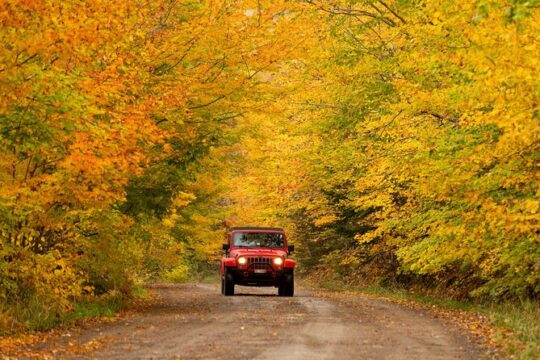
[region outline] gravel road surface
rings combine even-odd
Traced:
[[[383,300],[336,294],[325,296],[315,291],[297,288],[297,296],[290,298],[278,297],[274,288],[237,288],[237,295],[230,297],[222,296],[217,285],[155,285],[153,290],[159,300],[143,312],[109,323],[88,326],[65,335],[55,342],[47,342],[34,349],[35,353],[56,358],[89,359],[318,359],[478,359],[483,357],[481,350],[475,346],[465,331],[436,318],[429,312],[410,308]]]

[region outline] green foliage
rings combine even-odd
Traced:
[[[182,264],[175,267],[163,274],[163,278],[169,281],[179,283],[185,282],[188,278],[189,272],[189,267],[185,265]]]
[[[0,12],[0,133],[0,331],[46,328],[58,323],[66,313],[79,314],[79,302],[84,298],[89,309],[107,295],[129,300],[140,279],[165,277],[172,281],[184,281],[190,272],[198,271],[199,264],[216,258],[223,220],[208,204],[220,196],[211,179],[219,171],[214,158],[219,147],[232,141],[232,130],[245,112],[257,110],[278,92],[261,79],[277,69],[276,59],[287,61],[302,35],[282,36],[297,27],[291,18],[273,22],[276,12],[283,10],[284,1],[251,1],[235,4],[224,1],[195,3],[191,1],[110,2],[95,0],[86,3],[39,0],[35,2],[0,3]],[[258,17],[247,15],[245,9],[262,7]],[[96,312],[82,309],[80,314]]]
[[[540,13],[537,1],[323,1],[161,2],[60,2],[44,0],[1,5],[0,96],[0,327],[50,327],[84,298],[112,296],[129,299],[140,279],[182,281],[214,268],[226,228],[232,224],[284,226],[296,247],[301,269],[307,272],[333,272],[344,278],[442,291],[452,297],[497,301],[538,298],[540,293],[539,194]]]
[[[540,127],[534,117],[538,96],[538,65],[521,69],[523,63],[538,64],[537,48],[539,12],[528,2],[486,2],[477,6],[462,2],[427,2],[422,6],[396,2],[381,12],[378,21],[363,21],[353,14],[374,11],[368,4],[356,3],[352,6],[339,2],[318,5],[328,16],[331,47],[336,48],[325,63],[328,53],[322,52],[317,65],[331,70],[326,73],[327,93],[302,94],[311,103],[321,99],[332,106],[311,114],[315,121],[303,123],[301,133],[320,139],[301,156],[306,183],[289,199],[294,233],[300,238],[304,264],[311,268],[331,268],[344,276],[367,278],[377,281],[399,282],[407,286],[422,284],[427,287],[449,289],[454,296],[490,299],[519,298],[537,298],[539,293],[538,199],[537,154]],[[476,16],[479,8],[488,20],[468,21]],[[512,50],[496,45],[504,37]],[[506,25],[509,18],[517,27]]]
[[[520,1],[431,1],[415,2],[309,1],[309,7],[321,46],[305,55],[300,91],[292,91],[283,103],[288,121],[259,119],[255,134],[240,140],[246,166],[234,179],[230,196],[230,218],[236,223],[279,223],[285,225],[297,245],[300,263],[305,271],[334,271],[345,277],[368,279],[378,283],[398,283],[407,287],[422,286],[460,298],[474,298],[491,301],[522,298],[537,299],[540,293],[540,247],[538,241],[539,202],[538,155],[540,128],[538,121],[539,77],[538,39],[540,13],[532,2]]]

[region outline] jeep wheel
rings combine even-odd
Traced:
[[[294,276],[292,270],[290,273],[286,273],[278,288],[278,294],[279,296],[283,296],[292,297],[294,294]]]
[[[222,276],[220,277],[221,281],[221,294],[224,294],[225,292],[225,287],[224,276]]]
[[[222,279],[222,292],[225,296],[229,296],[234,295],[234,288],[235,284],[234,283],[234,279],[231,273],[226,269],[225,270],[224,276]]]

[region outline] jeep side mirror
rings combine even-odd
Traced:
[[[292,253],[294,250],[294,245],[288,245],[288,253]]]
[[[222,250],[227,251],[229,251],[230,247],[229,243],[224,243],[222,246]]]

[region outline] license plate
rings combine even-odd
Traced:
[[[255,268],[254,273],[266,273],[266,269],[256,269]]]

